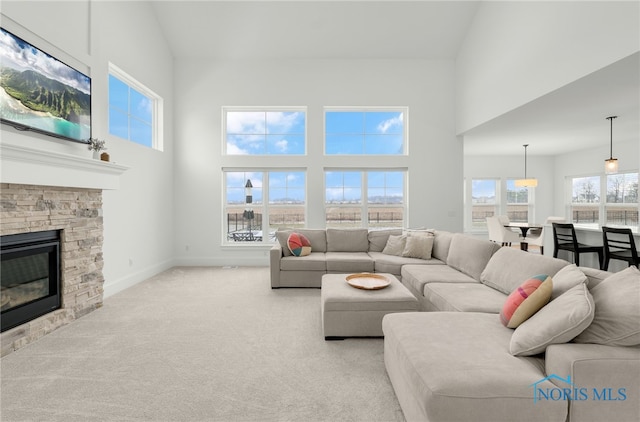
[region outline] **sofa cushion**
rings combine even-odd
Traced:
[[[404,265],[444,265],[443,262],[435,259],[425,260],[384,254],[381,252],[368,252],[368,253],[374,261],[374,272],[390,273],[396,276],[401,276],[401,270]]]
[[[632,346],[640,344],[640,271],[632,266],[624,270],[616,273],[605,279],[599,284],[590,290],[595,302],[595,316],[591,325],[573,341],[580,343],[592,343],[616,346]]]
[[[457,283],[478,283],[473,278],[446,265],[404,265],[401,270],[402,283],[410,289],[415,294],[423,296],[425,284],[436,282]]]
[[[583,283],[588,285],[588,280],[586,275],[574,264],[570,264],[559,270],[553,277],[553,289],[551,297],[552,300],[556,298],[572,288]]]
[[[344,229],[326,228],[327,250],[329,252],[367,252],[369,247],[368,232],[367,228],[357,229]]]
[[[493,242],[464,235],[460,233],[455,233],[452,238],[451,243],[446,261],[448,265],[468,275],[479,282],[481,274],[492,256],[501,246]],[[518,284],[528,277],[531,273],[526,276],[519,279]],[[503,293],[509,294],[513,289]]]
[[[406,235],[390,235],[387,240],[387,242],[382,252],[383,254],[397,256],[401,256],[405,246],[406,242]]]
[[[475,281],[467,283],[429,283],[424,285],[424,296],[426,300],[423,303],[424,311],[444,311],[467,312],[478,312],[495,314],[499,313],[504,303],[506,297],[503,293]]]
[[[283,257],[280,261],[280,270],[285,271],[326,271],[325,253],[319,252],[311,252],[309,255],[300,257],[292,256]]]
[[[385,366],[407,421],[539,421],[565,421],[567,413],[567,402],[563,400],[549,401],[542,404],[534,402],[531,385],[538,382],[540,388],[555,388],[550,380],[541,380],[545,377],[543,361],[535,358],[524,358],[512,356],[507,349],[512,331],[501,324],[497,315],[467,312],[410,312],[389,314],[383,318]]]
[[[446,231],[442,231],[436,230],[434,233],[434,244],[432,252],[432,257],[442,261],[446,263],[447,257],[449,253],[450,246],[453,235],[453,233]]]
[[[367,252],[328,252],[325,254],[327,271],[334,272],[352,273],[363,272],[374,272],[374,262]]]
[[[304,235],[310,241],[313,252],[327,252],[327,240],[326,231],[323,229],[296,229],[295,231]]]
[[[514,356],[528,356],[542,353],[548,345],[565,343],[573,339],[592,323],[594,315],[594,301],[585,283],[583,283],[574,287],[550,302],[531,317],[516,328],[511,339],[509,349]]]
[[[418,258],[427,260],[431,259],[434,237],[433,235],[418,235],[415,234],[407,236],[404,249],[402,252],[402,257]]]
[[[287,242],[287,246],[291,253],[295,256],[305,256],[310,254],[312,250],[311,245],[308,239],[303,235],[299,233],[293,232],[289,235]]]
[[[481,282],[506,294],[510,294],[515,289],[519,286],[522,281],[527,279],[533,274],[546,274],[553,278],[560,269],[569,264],[567,261],[531,253],[508,247],[503,247],[494,254],[488,262],[482,273],[480,280]]]
[[[552,293],[553,283],[551,279],[546,275],[537,275],[525,281],[508,296],[500,313],[500,320],[507,328],[516,328],[540,309],[549,302]]]
[[[391,235],[402,235],[402,229],[386,229],[384,230],[373,230],[369,231],[368,236],[369,245],[368,252],[382,252],[387,243],[388,237]]]

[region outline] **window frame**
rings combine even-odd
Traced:
[[[306,168],[292,167],[271,168],[263,167],[222,168],[222,179],[223,183],[222,192],[223,197],[222,204],[222,212],[223,218],[221,222],[222,246],[245,247],[271,245],[275,243],[275,236],[271,237],[270,222],[270,210],[277,209],[298,208],[303,207],[303,219],[302,226],[304,226],[308,218],[307,212],[308,200],[308,172]],[[252,209],[254,213],[261,215],[261,222],[259,228],[263,233],[269,233],[269,236],[262,236],[262,240],[242,242],[229,239],[230,233],[226,220],[230,214],[228,210],[235,207],[236,208]],[[270,173],[293,173],[304,173],[304,181],[303,185],[304,199],[303,203],[271,203],[270,196]],[[253,202],[249,207],[247,203],[229,204],[227,195],[228,189],[228,173],[244,173],[244,180],[251,179],[253,186],[252,190],[253,196]],[[260,181],[251,175],[257,173],[261,173],[262,177]],[[256,189],[260,189],[262,195],[256,196]],[[245,195],[243,182],[243,187],[237,189],[242,189]],[[292,227],[288,223],[286,227]]]
[[[111,132],[111,109],[112,105],[108,86],[107,90],[108,128],[110,136],[114,136],[126,140],[135,144],[160,151],[163,151],[164,146],[163,131],[163,124],[164,102],[163,98],[139,81],[114,64],[110,62],[108,64],[108,73],[107,77],[113,76],[121,82],[128,86],[129,89],[133,89],[148,98],[151,102],[151,145],[147,145],[131,139],[130,126],[129,127],[129,133],[127,138]],[[132,118],[130,110],[127,110],[127,121],[130,122]]]
[[[306,156],[308,153],[308,111],[306,106],[223,106],[221,110],[222,115],[221,119],[222,143],[222,155],[231,157],[244,156],[260,157],[301,156]],[[264,135],[265,137],[265,152],[260,154],[232,154],[228,152],[227,116],[229,112],[253,112],[260,113],[281,112],[285,113],[292,112],[298,112],[304,114],[304,132],[302,133],[304,150],[302,153],[280,154],[271,154],[267,153],[268,144],[266,138],[269,134],[265,124],[265,133],[260,135]],[[257,134],[247,133],[243,135],[259,135]]]
[[[359,209],[359,217],[354,218],[353,223],[360,223],[349,227],[365,228],[373,230],[379,229],[396,228],[404,227],[407,220],[407,192],[408,168],[361,167],[357,168],[331,167],[325,167],[323,170],[323,194],[324,198],[323,203],[325,211],[325,227],[330,228],[342,227],[344,226],[330,224],[328,220],[328,208],[339,209],[341,208],[346,209],[354,208]],[[402,218],[400,226],[394,225],[386,227],[384,226],[372,226],[369,218],[371,210],[386,208],[394,208],[392,203],[375,203],[369,201],[369,173],[381,173],[387,173],[389,172],[402,174],[402,200],[399,204],[401,209]],[[349,203],[329,203],[327,200],[327,172],[356,173],[360,173],[360,200]]]
[[[409,153],[409,107],[405,106],[342,106],[325,106],[323,109],[323,152],[325,157],[344,156],[385,156],[392,157],[407,156]],[[331,154],[327,152],[327,112],[351,112],[358,113],[379,112],[402,113],[403,126],[402,135],[402,153],[396,154],[370,154],[365,152],[350,154]],[[361,133],[356,134],[365,138],[368,135],[375,135],[366,133],[366,125]],[[343,133],[344,136],[350,133]],[[354,132],[352,135],[356,135]]]

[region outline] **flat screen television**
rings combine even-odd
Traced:
[[[2,123],[10,125],[19,130],[29,130],[72,141],[86,143],[91,136],[91,78],[55,58],[31,44],[0,27],[0,93],[0,119]]]

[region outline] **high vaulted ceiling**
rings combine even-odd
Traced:
[[[176,60],[193,58],[206,59],[440,59],[455,60],[481,2],[419,0],[405,1],[357,0],[343,1],[327,0],[243,1],[204,0],[182,1],[155,0],[152,4],[163,32]],[[557,155],[580,149],[596,148],[609,144],[609,123],[605,117],[612,115],[620,116],[614,122],[614,141],[640,141],[640,54],[635,54],[464,133],[464,147],[466,155],[509,155],[522,154],[522,144],[530,144],[529,155]]]
[[[317,1],[222,1],[211,0],[207,1],[153,1],[157,17],[176,58],[268,59],[396,59],[401,58],[454,59],[478,7],[478,2],[452,1]]]

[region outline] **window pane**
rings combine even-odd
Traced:
[[[362,195],[361,172],[326,172],[326,203],[340,203],[344,204],[353,203],[360,203]]]
[[[123,82],[118,79],[113,75],[109,75],[109,105],[127,113],[129,109],[129,87]]]
[[[362,227],[362,209],[359,207],[326,207],[326,226],[330,228],[343,228]]]
[[[130,140],[140,144],[148,147],[152,147],[152,129],[151,124],[140,121],[136,119],[130,119]]]
[[[343,154],[350,155],[396,155],[404,153],[405,134],[404,125],[404,113],[396,111],[325,111],[325,152],[329,155]]]
[[[507,195],[507,204],[523,204],[529,202],[528,197],[529,192],[528,188],[520,188],[515,186],[515,180],[511,179],[506,181]]]
[[[404,129],[403,124],[403,113],[399,112],[367,112],[365,115],[365,131],[369,134],[403,134]]]
[[[161,117],[155,114],[161,111],[161,98],[153,95],[141,94],[147,90],[146,88],[129,77],[124,76],[120,71],[110,66],[110,72],[114,71],[116,75],[109,73],[109,90],[109,114],[108,118],[110,134],[149,147],[161,147],[161,139],[156,139],[157,135],[155,128],[161,121]]]
[[[325,147],[327,155],[354,154],[358,154],[362,152],[364,143],[364,139],[363,135],[326,134],[326,140]]]
[[[403,206],[398,206],[388,205],[384,207],[380,207],[370,208],[368,212],[368,226],[373,229],[388,228],[400,228],[404,226],[403,221],[403,213],[404,209]]]
[[[325,112],[325,129],[326,133],[339,134],[360,134],[364,132],[364,112],[341,112]]]
[[[607,203],[638,203],[638,173],[625,173],[623,174],[607,175],[607,197],[606,199]]]
[[[572,203],[598,203],[600,200],[600,176],[591,176],[589,177],[573,178],[572,183]]]
[[[296,154],[301,155],[305,153],[305,134],[306,114],[301,111],[225,111],[226,123],[226,154],[231,155],[291,155]]]
[[[130,109],[131,115],[149,124],[151,123],[152,119],[152,102],[149,98],[132,88],[130,90],[130,102],[131,100]]]
[[[486,179],[474,179],[472,182],[472,229],[482,229],[486,228],[486,218],[492,216],[496,215],[496,187],[497,185],[496,180]]]
[[[113,108],[110,108],[109,117],[109,133],[114,135],[125,139],[129,139],[128,115],[125,113]]]

